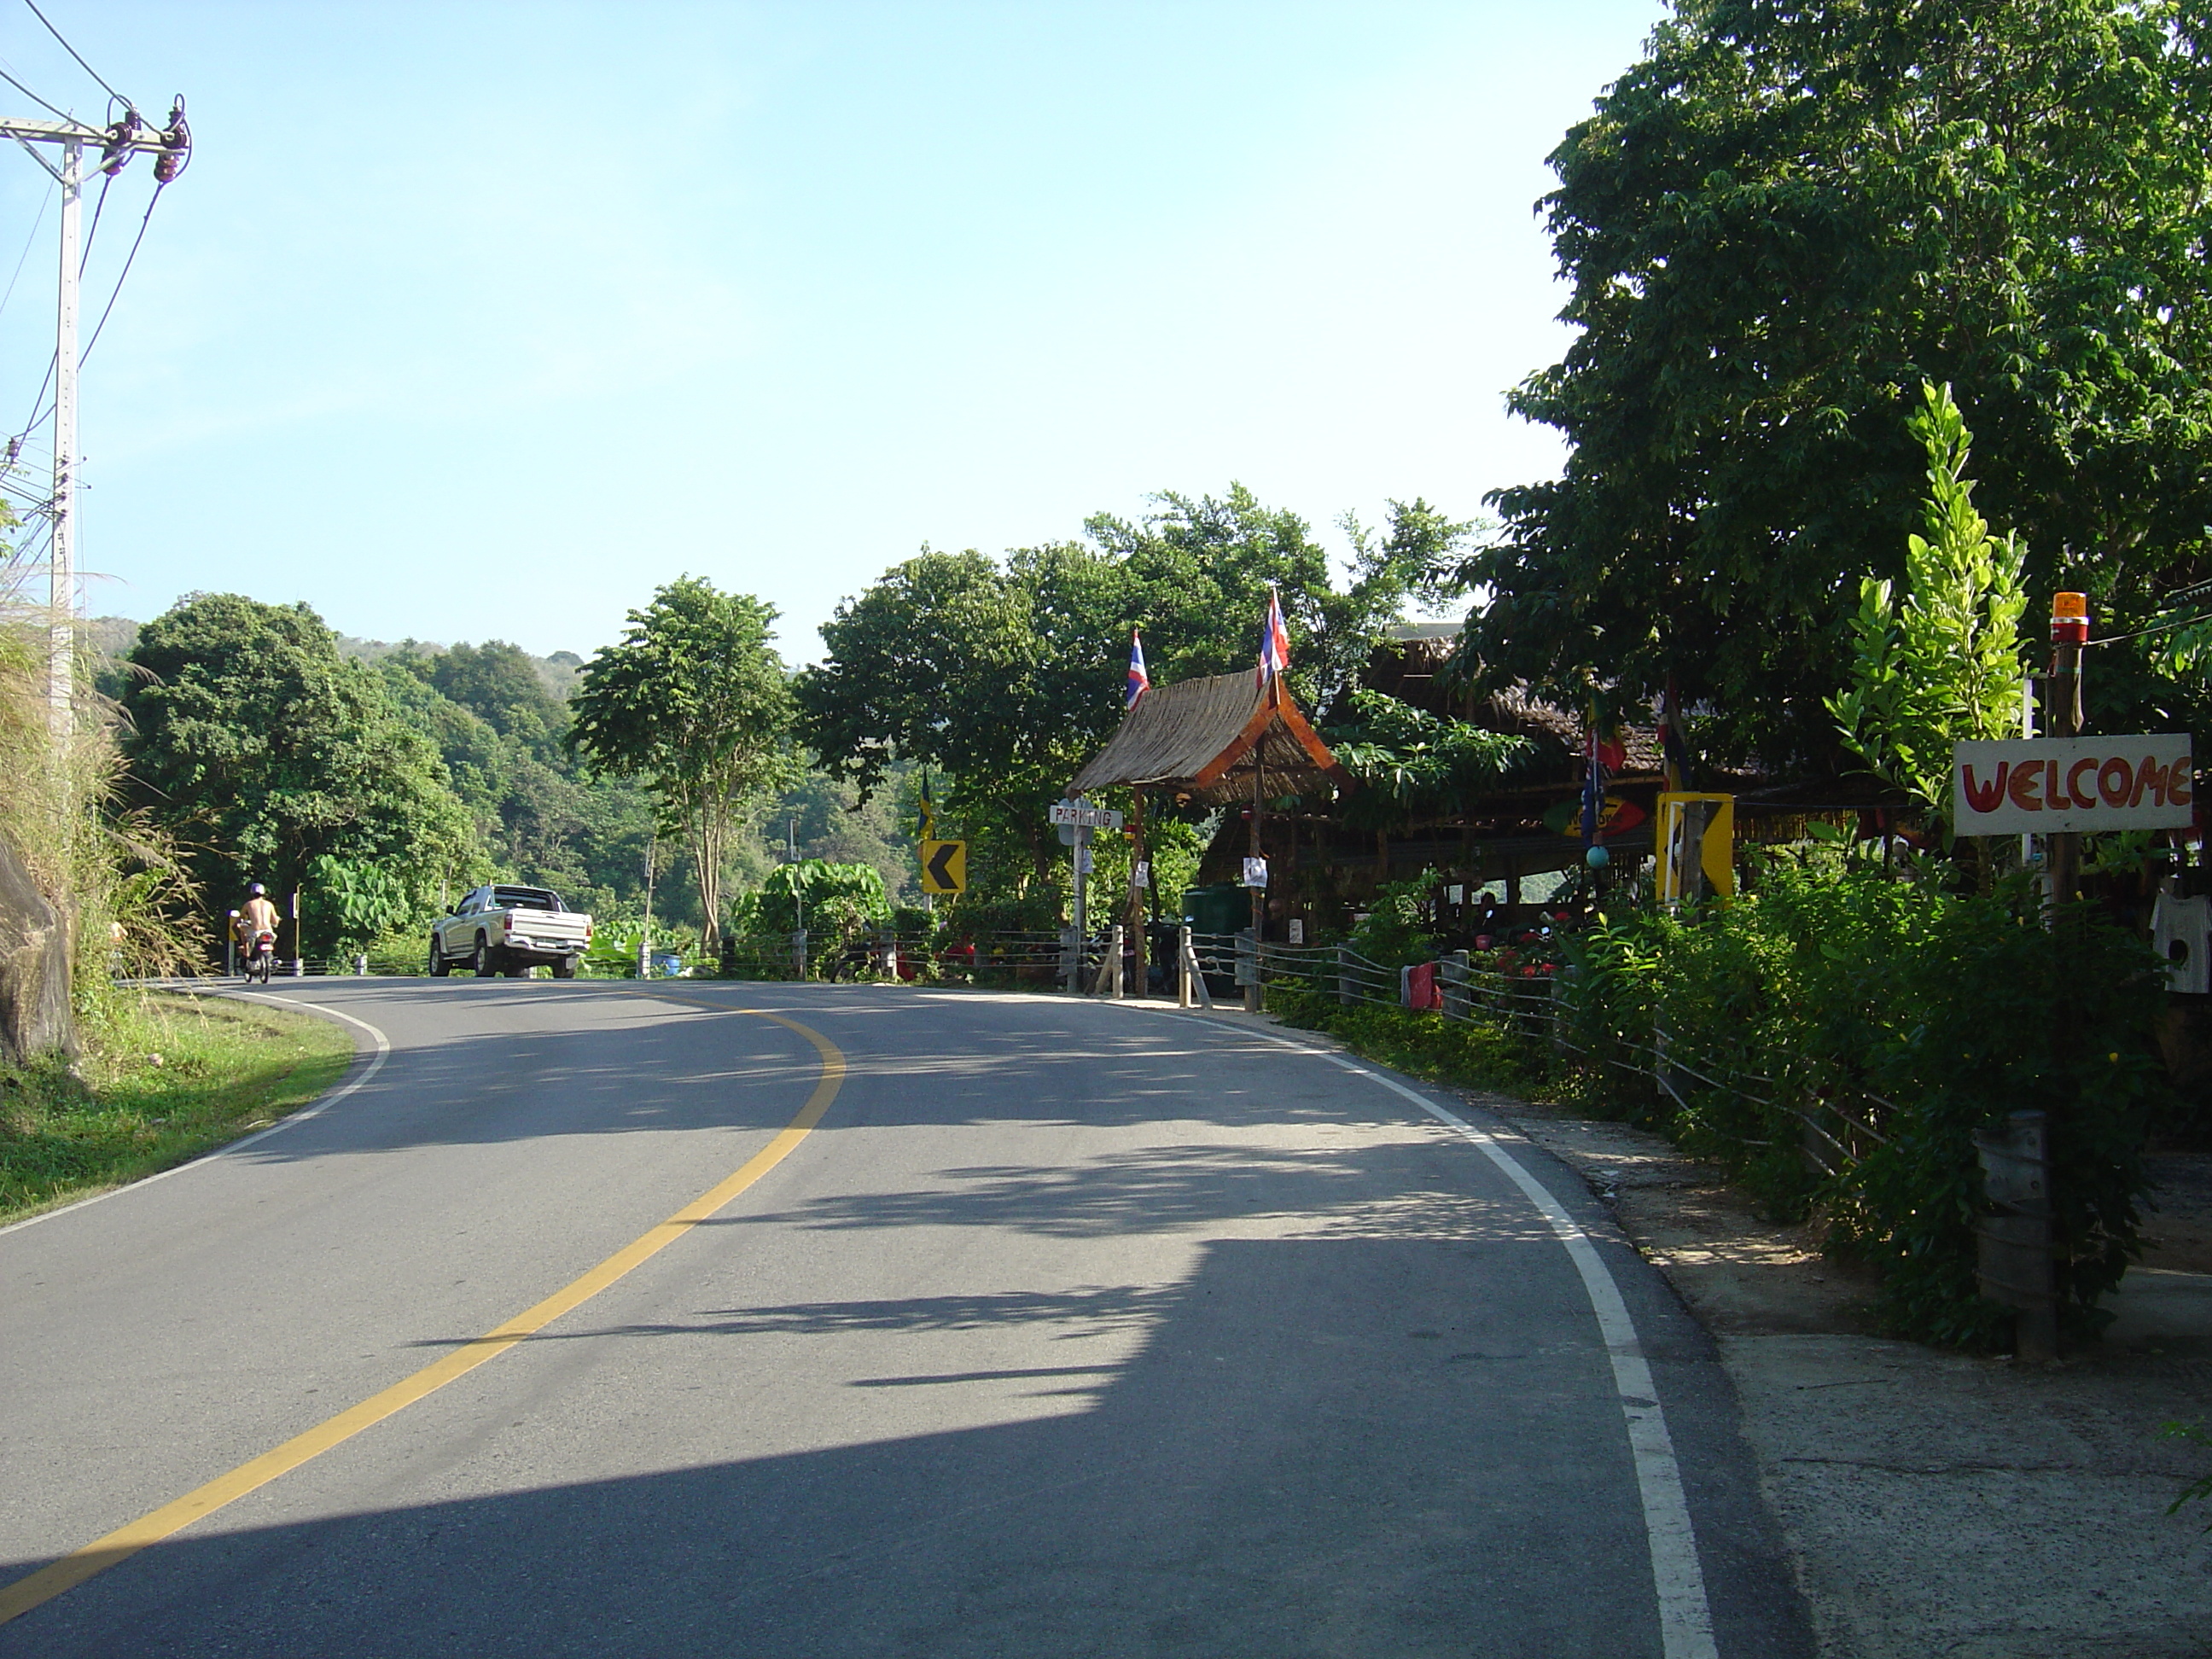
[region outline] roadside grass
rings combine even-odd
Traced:
[[[324,1093],[343,1074],[354,1052],[350,1034],[331,1022],[261,1005],[155,992],[118,991],[82,1020],[84,1052],[74,1071],[59,1065],[0,1069],[0,1225],[153,1175],[274,1121]]]

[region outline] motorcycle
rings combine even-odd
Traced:
[[[261,930],[254,935],[244,963],[245,977],[250,981],[270,982],[272,973],[276,936],[273,931]]]

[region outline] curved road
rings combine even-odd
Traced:
[[[1241,1020],[1048,998],[862,987],[358,980],[282,988],[274,994],[354,1019],[362,1048],[349,1094],[175,1173],[0,1236],[0,1656],[828,1655],[1000,1656],[1634,1656],[1786,1659],[1811,1647],[1709,1342],[1564,1169],[1466,1106]]]

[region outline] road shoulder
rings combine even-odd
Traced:
[[[1660,1136],[1480,1091],[1457,1091],[1511,1123],[1575,1170],[1712,1335],[1735,1389],[1768,1504],[1782,1527],[1826,1659],[2045,1659],[2201,1655],[2212,1638],[2212,1542],[2200,1530],[2206,1517],[2165,1513],[2181,1486],[2203,1472],[2203,1452],[2159,1437],[2164,1423],[2205,1418],[2212,1393],[2212,1285],[2189,1243],[2203,1231],[2191,1203],[2173,1203],[2152,1233],[2176,1245],[2129,1276],[2112,1329],[2099,1349],[2046,1369],[1952,1354],[1877,1336],[1866,1314],[1871,1280],[1820,1255],[1811,1230],[1770,1224],[1711,1166],[1696,1163]]]

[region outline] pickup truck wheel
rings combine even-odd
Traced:
[[[434,977],[450,976],[451,964],[447,959],[436,938],[433,935],[428,946],[428,971],[429,975]]]
[[[491,973],[490,957],[486,936],[481,933],[477,936],[470,963],[472,974],[478,978],[487,976]]]
[[[574,980],[577,975],[577,958],[572,956],[557,958],[551,966],[552,977],[557,980]]]

